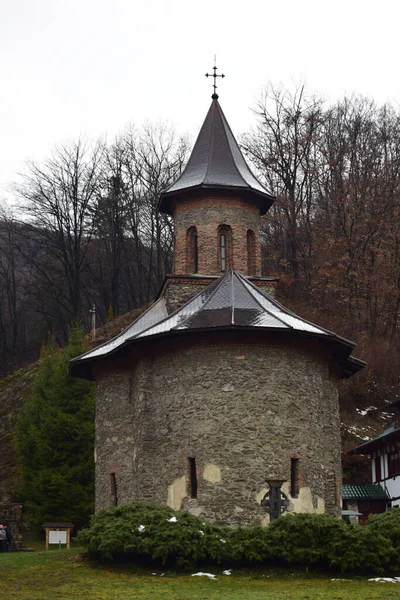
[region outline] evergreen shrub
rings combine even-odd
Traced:
[[[271,537],[269,528],[263,527],[247,527],[247,528],[230,529],[227,538],[227,554],[232,561],[249,564],[265,564],[275,557],[276,553],[271,543]]]
[[[275,557],[290,565],[294,564],[301,565],[329,565],[329,560],[331,542],[333,538],[340,538],[348,527],[343,521],[332,516],[321,514],[289,514],[272,522],[268,528],[269,542],[275,550]]]
[[[366,529],[390,539],[394,547],[398,551],[400,551],[400,509],[390,509],[384,513],[371,515],[368,519],[365,525]]]
[[[204,561],[212,563],[220,562],[227,557],[226,529],[203,522],[203,520],[185,512],[177,512],[168,507],[139,503],[133,503],[124,506],[102,510],[93,516],[89,528],[81,531],[78,540],[85,547],[88,554],[94,558],[105,560],[146,562],[153,561],[169,566],[190,566]]]
[[[374,573],[391,572],[399,567],[398,547],[394,548],[389,533],[384,527],[384,515],[380,515],[381,519],[371,518],[367,526],[354,526],[329,515],[290,514],[276,520],[267,527],[224,528],[205,523],[202,519],[185,512],[177,512],[168,507],[139,503],[101,510],[92,517],[90,527],[80,532],[78,539],[92,558],[121,562],[154,563],[171,567],[194,566],[199,563],[234,563],[246,566],[276,563],[281,563],[292,566],[316,566],[351,573]],[[386,517],[390,530],[390,524],[395,517]]]
[[[329,565],[334,568],[339,568],[342,572],[361,573],[369,574],[374,573],[379,574],[393,572],[398,566],[399,562],[396,551],[393,546],[389,538],[382,535],[365,526],[355,525],[347,525],[343,531],[338,535],[338,531],[335,531],[329,547],[328,559],[329,557]]]

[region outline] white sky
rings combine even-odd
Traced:
[[[10,197],[6,187],[14,180],[28,158],[42,160],[54,145],[82,134],[95,138],[105,134],[111,140],[129,121],[139,125],[146,120],[168,120],[180,132],[196,136],[211,101],[212,82],[203,75],[212,71],[214,52],[217,56],[217,65],[226,77],[219,85],[220,102],[236,136],[255,123],[250,109],[263,86],[269,81],[287,86],[306,79],[308,90],[321,93],[327,100],[334,100],[346,93],[360,93],[375,98],[379,103],[389,100],[397,105],[400,95],[399,58],[399,31],[400,1],[384,0],[372,3],[368,0],[290,0],[269,2],[265,0],[163,0],[0,0],[0,58],[1,80],[0,109],[0,198]]]

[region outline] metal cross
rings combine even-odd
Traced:
[[[223,74],[220,75],[216,73],[217,68],[216,65],[216,56],[214,56],[214,65],[213,69],[214,73],[212,74],[210,74],[206,73],[205,76],[208,77],[212,77],[214,78],[213,89],[214,87],[214,92],[212,96],[212,99],[218,99],[218,95],[216,92],[217,87],[216,82],[217,77],[225,78],[224,77],[226,76]]]

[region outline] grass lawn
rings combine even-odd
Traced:
[[[0,554],[0,574],[4,597],[22,600],[154,600],[303,600],[364,600],[400,598],[400,583],[387,583],[369,582],[364,579],[356,579],[348,581],[331,581],[331,577],[287,570],[267,569],[233,572],[231,576],[222,575],[222,569],[215,568],[211,571],[217,574],[217,580],[211,580],[205,577],[193,577],[189,574],[178,574],[166,571],[163,576],[159,570],[153,576],[150,570],[121,567],[105,568],[90,564],[83,560],[80,549],[41,552]]]

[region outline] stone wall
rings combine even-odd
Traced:
[[[173,274],[188,274],[188,263],[192,263],[188,258],[188,230],[192,227],[197,227],[198,245],[198,273],[210,275],[221,275],[219,259],[219,241],[218,228],[222,225],[228,226],[231,230],[231,237],[227,268],[234,268],[248,275],[248,263],[247,234],[248,230],[253,231],[255,235],[254,252],[252,259],[252,275],[261,275],[261,250],[259,237],[260,233],[260,213],[259,204],[253,199],[245,199],[241,194],[210,190],[206,192],[200,192],[193,196],[187,195],[181,200],[177,200],[174,212],[175,241]]]
[[[118,502],[122,504],[137,500],[171,505],[175,509],[183,508],[219,524],[256,524],[268,522],[259,502],[267,490],[265,482],[269,475],[278,475],[290,481],[291,458],[299,458],[299,494],[291,499],[291,509],[300,512],[326,512],[340,516],[341,476],[337,374],[329,368],[328,351],[323,345],[282,334],[259,337],[242,332],[239,340],[233,332],[213,332],[200,338],[180,336],[178,342],[156,341],[112,365],[110,361],[98,366],[97,379],[96,444],[96,509],[104,508],[112,504],[111,476],[116,478]],[[198,490],[197,498],[190,498],[191,479],[189,458],[195,459]],[[290,493],[288,482],[283,489]]]

